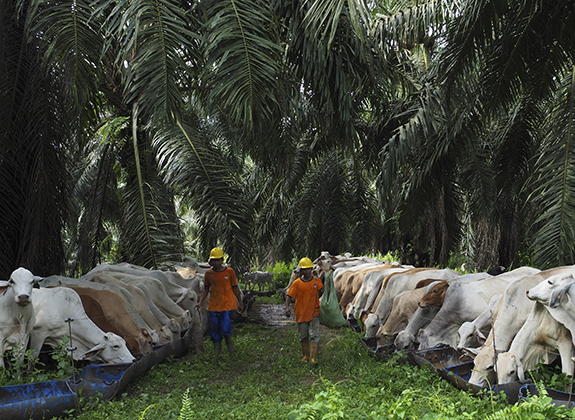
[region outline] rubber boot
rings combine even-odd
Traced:
[[[309,342],[310,341],[301,341],[301,347],[303,356],[301,360],[305,362],[308,361]]]
[[[310,363],[314,364],[315,362],[316,364],[316,360],[318,348],[318,342],[311,342],[310,345]]]
[[[234,353],[236,349],[235,348],[234,344],[231,338],[231,336],[227,336],[226,338],[225,336],[225,340],[227,347],[229,353]]]
[[[216,354],[219,358],[222,354],[222,342],[220,341],[216,341],[214,342],[214,346],[216,353]]]

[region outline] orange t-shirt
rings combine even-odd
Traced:
[[[319,316],[319,292],[323,287],[321,280],[314,276],[313,279],[307,282],[303,281],[300,277],[293,282],[287,294],[289,296],[295,299],[295,307],[294,309],[296,322],[310,322],[313,317]]]
[[[206,272],[204,278],[204,285],[210,287],[210,294],[208,308],[209,311],[220,312],[230,310],[235,310],[237,307],[237,299],[231,287],[238,285],[235,273],[233,269],[228,266],[223,272],[217,272],[211,269]]]

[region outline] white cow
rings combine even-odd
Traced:
[[[79,279],[55,275],[44,278],[41,283],[42,287],[71,286],[87,287],[102,290],[110,290],[120,295],[126,303],[130,316],[139,329],[145,329],[150,335],[155,346],[163,345],[171,342],[173,338],[172,333],[167,326],[161,325],[151,312],[148,306],[142,291],[134,286],[129,286],[119,283],[91,282],[83,278]]]
[[[433,306],[421,307],[419,305],[409,320],[405,329],[398,333],[394,341],[394,346],[399,350],[408,348],[415,341],[415,336],[419,330],[429,324],[431,321],[439,311],[441,307]],[[439,283],[443,281],[437,281],[429,284],[424,290],[424,294],[428,293],[431,290]]]
[[[359,319],[364,311],[366,311],[368,304],[371,305],[372,301],[368,303],[369,298],[374,290],[379,290],[380,287],[385,278],[390,274],[407,270],[407,268],[399,267],[392,267],[394,268],[385,269],[381,271],[376,271],[368,272],[365,276],[362,284],[359,290],[356,294],[352,302],[347,309],[347,318],[352,318]]]
[[[422,287],[401,293],[394,299],[391,312],[385,324],[379,328],[376,335],[377,341],[377,347],[381,347],[387,343],[389,337],[394,335],[404,330],[417,309],[419,308],[418,303],[421,298],[426,292],[426,287]]]
[[[11,349],[15,349],[19,351],[18,358],[23,361],[25,351],[27,347],[31,330],[35,321],[35,313],[32,301],[32,290],[35,282],[39,281],[41,278],[33,275],[30,271],[21,267],[12,272],[9,280],[5,281],[0,281],[0,367],[4,367],[4,355],[6,350]]]
[[[565,266],[543,271],[533,275],[520,278],[511,283],[504,292],[496,310],[492,328],[483,346],[479,349],[465,349],[474,354],[474,365],[469,382],[474,385],[485,387],[495,382],[497,378],[494,370],[495,350],[499,353],[508,351],[515,336],[521,328],[534,306],[534,302],[527,298],[526,291],[548,278],[557,274],[566,273],[575,273],[575,266]]]
[[[199,278],[189,281],[185,281],[178,273],[159,270],[151,270],[144,267],[126,263],[122,263],[117,265],[103,264],[98,265],[83,277],[89,280],[95,273],[102,272],[110,273],[111,272],[119,272],[138,277],[141,276],[151,277],[160,281],[164,287],[166,294],[177,304],[185,310],[192,312],[197,302],[197,296],[201,291],[201,283]]]
[[[422,330],[418,334],[419,350],[435,347],[440,344],[445,344],[455,348],[457,344],[457,332],[463,322],[471,322],[481,314],[489,304],[492,297],[497,294],[502,294],[510,283],[519,278],[539,272],[539,270],[529,267],[522,267],[515,270],[496,276],[491,276],[486,273],[480,273],[462,276],[458,279],[452,282],[446,292],[444,301],[440,310],[431,322]]]
[[[420,280],[429,279],[445,280],[457,278],[462,275],[450,269],[429,269],[425,270],[415,269],[411,269],[404,272],[392,274],[389,278],[386,284],[382,284],[378,299],[374,303],[373,317],[369,316],[365,321],[366,337],[372,337],[376,336],[377,330],[386,322],[391,310],[393,299],[399,294],[408,290],[413,290]]]
[[[522,327],[512,341],[509,351],[498,355],[495,367],[498,384],[525,380],[524,372],[533,369],[539,363],[547,364],[551,363],[556,359],[558,350],[562,366],[562,372],[568,375],[573,375],[573,345],[570,331],[554,319],[543,304],[536,302],[529,316]]]
[[[527,291],[527,297],[544,305],[553,318],[566,327],[575,339],[575,288],[571,287],[575,284],[574,274],[560,275],[549,277],[531,289]]]
[[[503,295],[501,294],[497,294],[492,297],[484,311],[476,318],[472,322],[467,321],[462,324],[458,330],[458,342],[457,347],[458,349],[465,348],[479,347],[484,344],[487,336],[491,328],[495,311]]]
[[[262,290],[263,286],[267,285],[270,288],[273,284],[273,272],[256,271],[254,272],[248,272],[244,273],[244,277],[246,281],[250,286],[250,289],[254,289],[256,284],[258,286],[258,290]]]
[[[146,294],[146,298],[155,306],[150,305],[150,308],[163,325],[167,325],[166,318],[174,318],[178,323],[182,330],[187,330],[190,326],[192,322],[192,316],[190,310],[185,310],[174,302],[168,295],[161,281],[149,276],[141,275],[133,275],[113,270],[107,270],[106,273],[123,283],[136,285]],[[96,273],[92,272],[85,276],[88,279]],[[164,318],[160,320],[163,314]],[[155,310],[159,309],[160,313]],[[96,282],[96,277],[93,278]]]
[[[86,360],[113,364],[132,363],[135,359],[128,349],[124,340],[116,334],[104,332],[92,322],[84,310],[80,296],[73,290],[66,287],[33,289],[33,298],[36,309],[36,322],[30,334],[30,348],[33,352],[32,357],[37,358],[43,345],[57,347],[62,341],[65,336],[69,336],[69,326],[65,319],[72,319],[71,326],[72,333],[71,342],[76,349],[73,354],[74,360]]]

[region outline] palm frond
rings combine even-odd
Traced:
[[[160,177],[156,161],[147,132],[139,130],[139,126],[136,122],[137,112],[132,119],[132,141],[126,143],[123,148],[122,153],[127,173],[126,184],[123,191],[123,217],[121,223],[121,248],[123,252],[123,260],[147,267],[154,267],[158,268],[164,263],[172,261],[181,261],[183,256],[183,241],[175,208],[174,193]]]
[[[22,265],[39,275],[48,275],[60,272],[63,267],[63,250],[61,234],[67,207],[66,172],[66,149],[69,145],[66,141],[69,127],[66,118],[65,108],[58,80],[50,80],[43,70],[37,49],[27,47],[24,23],[17,15],[14,3],[5,1],[0,11],[0,41],[3,47],[0,51],[0,125],[2,129],[0,133],[0,233],[0,278],[7,278],[13,270]]]
[[[338,30],[340,23],[340,19],[345,7],[349,12],[350,22],[356,33],[363,39],[363,27],[369,24],[370,13],[366,3],[361,0],[305,0],[301,6],[307,10],[304,19],[304,24],[310,29],[313,36],[323,41],[327,39],[327,47],[330,48]]]
[[[118,226],[121,216],[119,193],[118,165],[117,156],[123,144],[122,131],[126,129],[127,118],[108,119],[97,132],[95,137],[86,147],[83,151],[83,159],[75,166],[73,194],[75,223],[71,223],[70,230],[76,231],[75,240],[71,240],[76,249],[77,268],[80,273],[84,273],[106,260],[105,245],[113,234],[108,227]]]
[[[240,270],[248,269],[251,255],[253,214],[241,181],[228,165],[220,148],[207,137],[210,132],[209,127],[196,127],[183,123],[179,123],[172,130],[167,129],[157,135],[154,141],[160,167],[167,183],[175,188],[191,205],[199,219],[201,248],[205,255],[210,248],[219,244],[230,257],[228,262]]]
[[[237,0],[215,1],[201,2],[207,17],[204,29],[206,62],[206,73],[204,78],[209,87],[208,93],[214,106],[227,110],[231,122],[237,126],[245,128],[248,133],[260,122],[272,121],[277,108],[283,107],[281,86],[280,82],[283,77],[282,52],[278,37],[278,30],[269,4],[259,3],[252,0]]]
[[[543,267],[548,267],[571,264],[575,263],[575,231],[573,227],[575,223],[575,173],[573,169],[575,165],[575,145],[573,132],[575,120],[575,73],[571,67],[559,88],[555,105],[549,115],[546,126],[547,137],[532,183],[535,187],[531,196],[535,204],[540,209],[540,214],[535,224],[536,230],[533,235],[532,249],[534,253],[536,262]],[[564,124],[557,124],[556,121],[564,121]]]
[[[398,54],[407,49],[415,51],[415,47],[419,44],[432,43],[444,33],[447,23],[458,14],[459,2],[447,0],[433,0],[425,2],[401,1],[392,4],[375,14],[372,25],[371,32],[382,51],[394,54]]]
[[[60,73],[64,91],[71,100],[72,105],[76,111],[94,106],[95,100],[95,94],[98,90],[98,86],[100,69],[98,64],[102,51],[104,38],[101,29],[101,22],[96,19],[93,13],[93,2],[86,0],[65,0],[54,5],[41,0],[31,0],[27,9],[26,19],[29,35],[29,39],[32,45],[41,44],[47,73],[52,75]],[[19,4],[25,4],[24,0],[19,0]]]
[[[116,3],[110,13],[108,3],[101,4],[98,13],[109,12],[106,22],[108,49],[116,50],[115,45],[120,41],[121,47],[116,58],[116,66],[126,66],[126,75],[124,85],[126,103],[131,104],[137,102],[142,118],[155,121],[169,120],[174,116],[178,116],[183,102],[182,87],[189,85],[188,78],[197,72],[199,34],[193,29],[193,19],[190,11],[169,0],[150,1],[146,0],[133,1],[123,0]]]

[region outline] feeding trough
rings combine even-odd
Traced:
[[[409,360],[416,365],[421,367],[425,366],[430,367],[437,371],[449,366],[453,366],[462,364],[471,361],[470,357],[461,353],[452,347],[446,346],[439,346],[433,348],[411,352],[408,355]]]
[[[76,408],[76,392],[81,392],[81,394],[89,398],[98,398],[102,400],[110,400],[121,394],[130,382],[149,370],[153,366],[164,361],[167,357],[183,355],[189,347],[189,335],[185,334],[182,338],[160,347],[142,357],[134,363],[124,364],[94,364],[86,366],[71,378],[67,380],[43,382],[4,387],[0,387],[0,420],[20,420],[24,419],[41,420],[61,416],[67,411]]]
[[[544,388],[547,395],[552,398],[551,403],[556,406],[563,406],[569,408],[575,408],[575,394],[572,394],[564,392],[549,388]],[[530,396],[537,396],[541,395],[540,388],[533,384],[527,384],[519,387],[519,399],[525,399]]]

